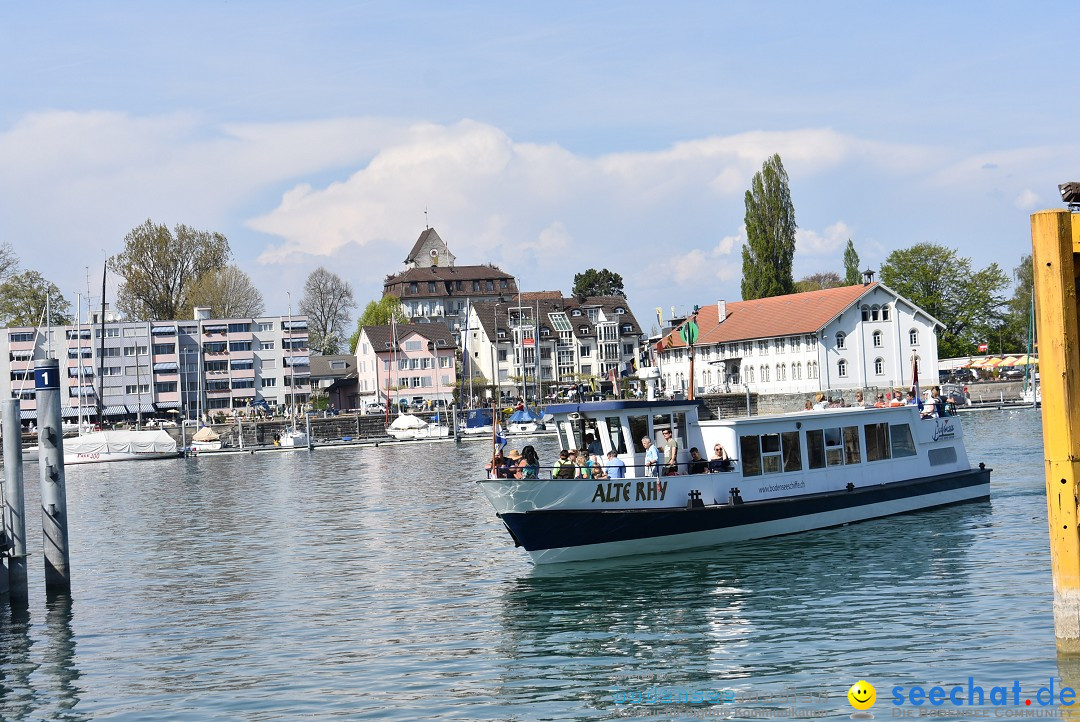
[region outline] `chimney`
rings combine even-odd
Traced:
[[[726,300],[719,300],[717,303],[717,319],[718,323],[722,323],[726,318]]]

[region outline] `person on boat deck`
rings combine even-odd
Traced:
[[[645,475],[650,476],[659,475],[659,455],[656,447],[648,436],[642,438],[641,442],[645,450]]]
[[[503,456],[501,452],[496,452],[492,460],[489,460],[485,466],[485,470],[488,478],[507,478],[508,463],[506,457]],[[491,474],[494,467],[495,473]]]
[[[607,477],[603,467],[603,462],[601,456],[597,455],[588,457],[587,466],[590,470],[591,475],[593,479],[606,479]]]
[[[715,443],[713,451],[713,457],[708,464],[708,470],[711,473],[732,471],[732,462],[730,458],[727,454],[723,446]]]
[[[940,396],[940,391],[938,387],[934,387],[929,393],[927,400],[924,403],[921,415],[921,418],[937,418],[944,415],[944,406],[943,401]]]
[[[860,390],[855,393],[854,407],[866,407],[867,405],[864,400],[863,392]]]
[[[522,458],[520,452],[516,449],[512,449],[506,456],[506,478],[520,478],[519,471],[519,463]]]
[[[700,453],[697,447],[691,447],[689,451],[691,459],[688,463],[688,474],[700,474],[708,472],[708,462],[700,456]]]
[[[552,470],[552,478],[566,479],[570,479],[574,478],[575,467],[573,463],[569,458],[569,450],[561,450]]]
[[[804,411],[810,411],[814,410],[814,406],[812,401],[810,399],[806,399],[804,403]]]
[[[573,458],[573,462],[575,467],[575,478],[586,479],[591,479],[591,468],[588,463],[588,455],[582,450],[577,453]]]
[[[826,395],[822,392],[818,392],[815,396],[815,402],[812,408],[819,410],[828,408],[828,404],[826,400]]]
[[[676,475],[678,472],[678,464],[677,460],[678,450],[678,442],[674,437],[670,429],[664,429],[662,433],[665,443],[665,452],[664,475]]]
[[[874,404],[874,408],[882,408],[886,407],[887,403],[884,395],[881,391],[876,395],[876,400]]]
[[[919,403],[917,399],[913,390],[909,390],[906,394],[906,400],[905,405],[913,405],[917,406]]]
[[[539,458],[537,453],[532,445],[526,445],[522,450],[518,466],[518,474],[517,478],[528,479],[537,479],[539,476]]]
[[[618,458],[617,452],[613,449],[607,452],[607,457],[603,467],[605,475],[610,479],[621,479],[625,478],[625,474],[626,466],[624,461]]]
[[[899,407],[905,405],[904,401],[901,394],[901,391],[895,389],[892,393],[892,397],[887,405],[890,407]]]
[[[587,453],[591,456],[599,456],[603,454],[602,444],[599,439],[596,439],[593,434],[586,434],[585,439]]]

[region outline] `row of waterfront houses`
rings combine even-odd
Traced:
[[[759,393],[794,393],[910,385],[917,364],[921,384],[937,379],[936,319],[882,284],[874,282],[752,301],[718,302],[679,319],[657,320],[659,330],[647,335],[623,296],[568,297],[557,291],[523,292],[512,276],[491,265],[459,266],[443,240],[430,228],[423,231],[405,260],[405,271],[386,277],[383,293],[400,299],[406,323],[363,327],[352,353],[326,357],[309,355],[307,317],[287,315],[244,319],[212,319],[209,309],[199,309],[191,321],[93,321],[83,326],[5,329],[0,344],[0,392],[20,398],[25,419],[36,417],[33,362],[50,356],[61,359],[65,418],[101,408],[106,415],[228,413],[265,405],[285,408],[307,403],[313,392],[325,391],[334,407],[345,409],[394,401],[447,403],[456,398],[548,398],[572,384],[605,391],[614,385],[637,384],[637,368],[655,364],[667,394],[745,389]],[[692,379],[689,348],[679,330],[692,321],[697,328]]]

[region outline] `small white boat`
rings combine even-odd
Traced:
[[[512,537],[538,564],[693,549],[843,525],[863,520],[989,498],[990,468],[969,465],[958,416],[922,419],[916,406],[881,408],[854,407],[754,417],[699,420],[699,401],[607,401],[550,405],[562,448],[579,448],[588,435],[600,440],[605,453],[614,450],[622,464],[610,470],[612,478],[553,479],[549,460],[542,460],[538,478],[482,480],[478,483]],[[677,464],[661,476],[657,467],[647,467],[643,435],[663,446],[663,431],[671,431],[678,442]],[[705,459],[729,457],[730,463],[715,462],[713,474],[691,462],[688,449],[696,446]]]
[[[463,435],[492,437],[494,432],[494,411],[490,408],[474,408],[466,411],[464,417],[460,430]]]
[[[306,448],[308,445],[308,437],[307,433],[298,430],[294,428],[286,428],[280,435],[279,443],[281,447],[288,448],[298,448],[302,447]]]
[[[178,448],[174,439],[164,430],[124,430],[92,432],[63,440],[65,465],[151,459],[170,458],[179,456]]]
[[[418,417],[410,414],[401,414],[387,428],[387,434],[397,440],[416,440],[442,438],[448,437],[450,432],[449,428],[443,425],[429,423]]]
[[[190,449],[196,453],[221,450],[223,446],[220,435],[213,431],[212,427],[206,426],[198,431],[192,438]]]
[[[527,407],[515,411],[508,419],[506,425],[507,433],[513,435],[531,435],[545,430],[545,426],[542,415]]]

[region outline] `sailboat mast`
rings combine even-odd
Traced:
[[[100,337],[97,375],[98,379],[99,391],[96,395],[96,405],[98,421],[103,429],[105,421],[104,416],[103,395],[104,397],[104,385],[103,368],[105,344],[105,300],[107,267],[103,269],[102,281],[101,312],[99,322]]]

